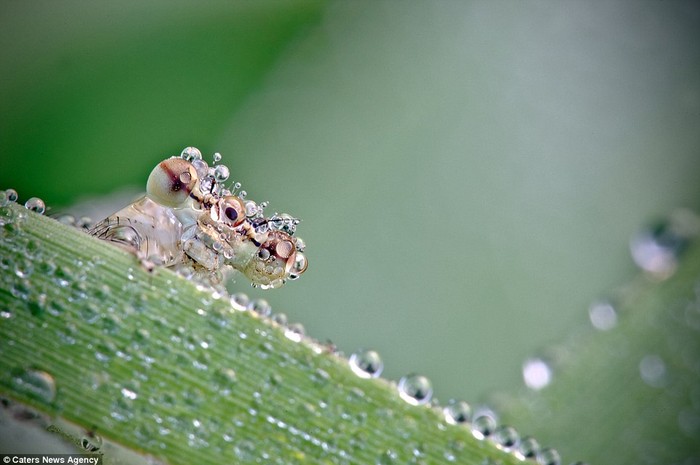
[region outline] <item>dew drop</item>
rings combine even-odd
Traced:
[[[495,414],[490,409],[480,409],[475,415],[472,424],[472,434],[476,439],[482,440],[492,435],[497,426],[497,419]]]
[[[81,447],[85,450],[89,452],[96,452],[100,450],[102,446],[103,442],[102,438],[98,435],[93,432],[87,432],[81,439]]]
[[[39,214],[43,214],[46,209],[45,204],[43,200],[37,197],[32,197],[25,202],[25,208]]]
[[[252,311],[262,316],[269,316],[271,313],[271,305],[264,299],[254,299],[248,303],[247,308],[250,311]]]
[[[399,380],[398,387],[399,395],[403,400],[412,405],[422,405],[427,403],[431,400],[433,392],[432,384],[428,378],[424,376],[415,374],[411,374],[403,377]]]
[[[552,372],[550,367],[544,360],[537,358],[532,358],[526,360],[523,364],[522,374],[526,386],[534,390],[539,390],[549,385],[552,379]]]
[[[191,162],[195,160],[200,160],[202,159],[202,155],[199,149],[198,149],[194,147],[186,147],[181,153],[181,158]]]
[[[287,315],[284,313],[277,313],[272,316],[272,320],[278,324],[282,326],[283,326],[287,325],[288,321]]]
[[[540,446],[537,440],[529,436],[524,438],[520,441],[519,450],[520,454],[526,459],[532,459],[536,458],[540,450]]]
[[[518,446],[519,442],[519,435],[515,429],[510,426],[502,425],[497,428],[494,433],[493,438],[495,442],[498,446],[504,450],[508,451],[512,451]]]
[[[250,302],[249,298],[246,294],[242,293],[236,293],[230,297],[230,302],[233,309],[239,311],[246,311]]]
[[[288,325],[284,333],[286,337],[294,342],[300,342],[305,334],[305,330],[304,326],[300,323],[295,323]]]
[[[555,449],[549,448],[545,448],[540,451],[537,455],[537,463],[541,465],[561,465],[561,459],[559,453]]]
[[[126,388],[122,388],[120,392],[124,398],[130,400],[134,400],[138,397],[137,393],[132,390]]]
[[[18,194],[16,190],[11,188],[5,190],[5,192],[6,198],[8,202],[16,202],[18,199]]]
[[[14,377],[14,382],[17,389],[32,397],[47,403],[52,402],[56,396],[56,388],[55,381],[52,375],[44,371],[38,370],[27,370]]]
[[[466,402],[453,399],[447,402],[448,403],[443,410],[445,421],[450,424],[456,425],[468,423],[471,419],[472,410],[470,405]]]
[[[391,450],[386,450],[377,458],[376,465],[391,465],[398,462],[398,455],[395,451]]]
[[[349,365],[352,371],[358,376],[366,379],[379,377],[383,370],[384,365],[379,353],[373,350],[361,350],[352,354],[349,359]]]
[[[214,177],[217,182],[223,182],[225,181],[229,178],[230,174],[229,168],[225,165],[218,165],[214,170]]]
[[[647,355],[639,362],[639,367],[640,375],[643,381],[650,386],[657,388],[665,387],[667,380],[667,372],[665,362],[657,355]]]
[[[218,163],[222,159],[222,155],[218,152],[217,152],[213,154],[213,161],[214,163]]]
[[[592,325],[598,330],[605,331],[612,329],[617,325],[617,312],[611,303],[607,301],[600,301],[592,304],[589,309],[589,317]]]

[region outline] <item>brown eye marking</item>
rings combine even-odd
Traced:
[[[246,218],[245,211],[245,207],[241,199],[235,196],[226,196],[221,201],[219,205],[219,217],[232,226],[239,226]]]
[[[177,158],[172,158],[160,162],[153,170],[149,176],[147,183],[147,192],[149,197],[162,205],[170,207],[177,207],[181,206],[195,189],[198,184],[198,177],[194,166],[189,162],[183,159]]]

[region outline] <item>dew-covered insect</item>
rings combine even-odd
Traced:
[[[245,199],[245,191],[235,193],[241,187],[237,182],[231,191],[221,184],[228,178],[229,169],[223,165],[210,168],[196,148],[188,147],[177,157],[166,159],[155,167],[148,178],[146,195],[100,222],[90,231],[92,235],[125,247],[135,253],[145,266],[166,266],[199,278],[213,285],[221,284],[234,270],[241,272],[257,287],[274,288],[282,286],[286,281],[298,278],[307,269],[307,260],[303,252],[304,244],[301,239],[293,237],[298,220],[286,214],[264,217],[264,205]]]

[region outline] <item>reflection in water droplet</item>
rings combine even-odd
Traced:
[[[447,423],[455,425],[468,423],[471,419],[472,410],[470,405],[467,402],[451,399],[447,404],[443,410],[444,418]]]
[[[54,401],[56,394],[56,387],[54,378],[47,372],[39,370],[27,370],[13,378],[15,386],[18,390],[32,397],[47,403]]]
[[[239,311],[243,311],[247,310],[250,300],[248,296],[243,293],[237,293],[232,295],[230,299],[231,305],[233,309]]]
[[[665,362],[657,355],[647,355],[640,361],[639,366],[640,374],[643,381],[650,386],[657,388],[660,388],[666,386],[667,376],[667,372]]]
[[[229,168],[225,165],[218,165],[214,170],[214,176],[217,182],[223,182],[226,181],[229,177],[230,173]]]
[[[617,312],[611,303],[607,301],[600,301],[592,304],[589,309],[589,317],[592,325],[597,329],[603,331],[609,330],[615,327],[617,323]]]
[[[380,376],[383,370],[383,362],[378,352],[371,350],[361,350],[352,354],[349,359],[349,366],[356,375],[362,378],[375,378]]]
[[[537,358],[533,358],[531,359],[527,359],[523,364],[522,374],[526,386],[534,390],[539,390],[550,384],[552,377],[551,369],[548,364],[541,359]]]
[[[401,378],[398,384],[398,390],[401,398],[408,403],[414,405],[422,405],[427,403],[431,400],[433,392],[432,384],[427,377],[420,375],[412,374]]]
[[[39,214],[43,214],[46,209],[44,201],[41,199],[36,197],[32,197],[25,202],[25,208],[26,208]]]
[[[494,412],[489,409],[482,408],[475,413],[472,425],[472,434],[476,439],[482,440],[492,435],[497,426],[497,418]]]
[[[561,465],[561,459],[559,453],[555,449],[549,448],[545,448],[540,451],[537,455],[537,460],[538,464],[543,465]]]

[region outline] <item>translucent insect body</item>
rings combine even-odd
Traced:
[[[263,211],[265,206],[246,199],[245,191],[236,192],[240,187],[239,183],[233,184],[233,191],[223,187],[230,170],[224,165],[209,167],[196,148],[187,147],[179,157],[168,158],[155,167],[147,180],[147,195],[100,222],[90,231],[92,235],[128,248],[148,267],[158,265],[173,268],[186,275],[193,276],[218,288],[235,269],[245,275],[254,286],[267,289],[281,287],[286,281],[298,278],[307,269],[307,259],[303,253],[304,243],[301,239],[293,236],[299,221],[286,213],[265,218]],[[220,159],[220,155],[216,154],[214,160]]]

